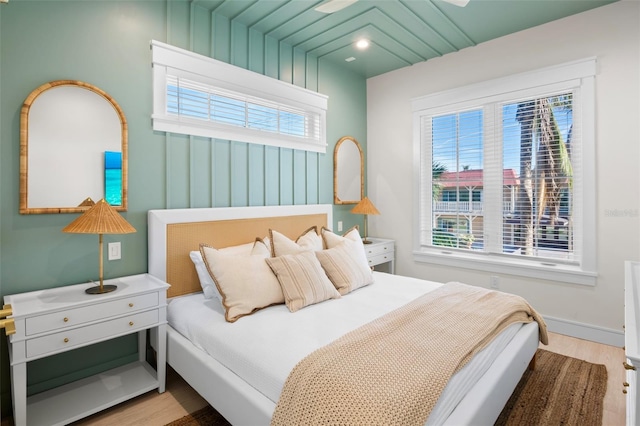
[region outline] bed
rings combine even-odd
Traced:
[[[320,303],[291,314],[284,305],[272,306],[240,319],[234,323],[224,321],[224,311],[216,301],[203,298],[202,288],[189,255],[203,242],[219,248],[252,242],[258,236],[267,235],[270,228],[277,229],[292,240],[311,227],[329,227],[332,223],[332,205],[306,205],[302,206],[280,206],[153,210],[148,213],[149,235],[149,273],[169,283],[169,320],[167,344],[167,363],[233,425],[265,425],[270,423],[287,370],[314,347],[318,347],[372,319],[366,307],[375,301],[385,300],[380,308],[387,313],[416,296],[441,285],[414,279],[374,272],[375,283],[338,300]],[[451,379],[426,424],[493,424],[527,367],[532,363],[539,341],[538,323],[510,327],[500,334],[498,349],[489,347],[472,360],[484,358],[484,367],[476,371],[472,361]],[[324,318],[333,318],[334,322],[318,328],[318,337],[306,347],[289,349],[280,344],[278,337],[260,326],[274,320],[280,334],[296,333],[301,326],[307,332],[317,321],[313,317],[317,312]],[[344,325],[339,313],[334,312],[341,304],[358,313],[352,323]],[[218,338],[203,337],[202,329],[219,328],[221,334]],[[242,340],[241,331],[248,334],[253,330],[260,330],[256,338]],[[275,343],[265,352],[265,345],[271,341]],[[280,329],[294,323],[293,330]],[[227,348],[229,341],[239,346]],[[249,356],[252,352],[259,355],[252,360]],[[284,320],[293,316],[296,322]],[[186,316],[178,312],[189,312]]]

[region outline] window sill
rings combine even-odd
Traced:
[[[595,286],[597,278],[597,272],[583,271],[579,266],[562,264],[550,264],[542,260],[524,260],[506,257],[498,257],[483,253],[465,253],[452,250],[428,249],[414,250],[413,255],[415,262],[435,264],[502,274],[506,274],[537,279],[590,286]]]

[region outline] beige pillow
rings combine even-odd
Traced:
[[[278,280],[264,260],[269,257],[269,250],[262,241],[256,241],[251,256],[237,256],[226,254],[216,249],[203,244],[200,245],[200,250],[208,270],[221,296],[222,304],[225,310],[225,319],[229,322],[234,322],[243,316],[248,315],[260,309],[276,304],[284,303],[284,297]]]
[[[295,312],[303,307],[330,299],[340,298],[340,295],[326,275],[320,263],[312,251],[303,251],[297,254],[291,254],[265,259],[277,277],[282,289],[287,307],[291,312]]]
[[[272,229],[269,230],[269,234],[271,243],[271,253],[272,257],[276,257],[289,254],[295,254],[305,250],[315,251],[323,249],[323,242],[322,237],[318,235],[316,226],[313,226],[305,231],[294,241],[277,231]]]
[[[347,231],[341,236],[334,233],[330,230],[324,227],[321,230],[321,235],[324,242],[325,247],[328,249],[335,247],[341,243],[346,240],[350,240],[359,243],[359,246],[361,246],[364,253],[364,245],[360,236],[359,231],[357,226],[354,226]]]
[[[327,275],[340,294],[344,295],[356,289],[373,283],[373,275],[368,263],[362,244],[351,240],[346,239],[333,248],[321,251],[315,253]]]

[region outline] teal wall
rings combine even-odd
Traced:
[[[105,237],[105,243],[121,240],[123,259],[105,263],[105,277],[112,277],[147,272],[147,238],[146,215],[148,209],[332,203],[333,147],[341,136],[350,135],[359,140],[366,152],[366,80],[335,65],[310,56],[186,1],[11,1],[0,7],[0,296],[82,282],[97,278],[97,236],[64,234],[60,230],[78,215],[69,214],[47,215],[19,215],[19,114],[22,103],[30,92],[45,82],[60,79],[74,79],[94,84],[112,96],[124,110],[129,127],[129,211],[122,214],[138,231],[134,234]],[[151,127],[152,93],[149,43],[152,38],[329,95],[327,154],[320,154],[229,141],[154,132]],[[33,393],[135,359],[136,346],[133,336],[31,363],[28,372],[29,390]],[[9,367],[6,342],[3,337],[0,341],[1,386],[3,415],[10,407]],[[350,206],[336,206],[334,222],[343,220],[345,228],[361,222],[361,217],[349,214]]]

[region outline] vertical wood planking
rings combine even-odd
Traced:
[[[306,160],[305,151],[297,150],[293,150],[293,204],[306,204],[306,182],[307,178],[306,173]]]
[[[189,40],[190,36],[191,20],[190,15],[190,2],[182,1],[167,1],[167,42],[173,45],[183,48],[188,49],[190,44]]]
[[[213,167],[214,169],[214,180],[215,192],[214,207],[228,207],[231,203],[231,179],[230,166],[231,162],[230,147],[230,141],[215,139],[214,144],[215,150]]]
[[[306,87],[306,56],[304,52],[298,49],[292,49],[292,70],[293,74],[292,79],[293,84],[300,87]]]
[[[213,20],[213,39],[215,59],[230,63],[231,56],[230,52],[231,46],[231,32],[230,28],[231,26],[228,18],[214,13]]]
[[[212,50],[212,40],[210,36],[212,28],[211,16],[204,7],[194,4],[192,11],[193,15],[191,21],[193,26],[192,30],[192,40],[191,42],[193,51],[202,55],[211,56]]]
[[[191,158],[190,187],[190,207],[194,208],[201,207],[210,207],[213,205],[212,190],[213,181],[211,177],[213,144],[210,138],[200,137],[192,137],[190,154]]]
[[[316,153],[223,140],[168,134],[165,139],[166,163],[166,204],[168,208],[189,207],[210,207],[260,205],[314,204],[320,201],[320,155]],[[167,42],[219,60],[303,87],[318,90],[318,62],[316,58],[242,24],[236,23],[196,2],[181,1],[167,1]]]
[[[231,187],[231,206],[248,206],[248,143],[232,141],[231,144],[230,161],[231,167],[230,171]]]
[[[249,29],[249,48],[248,69],[257,73],[264,74],[265,68],[265,49],[264,36],[260,33],[253,29]]]
[[[318,161],[319,153],[307,152],[306,155],[306,171],[307,175],[306,184],[306,204],[316,204],[320,203],[319,198],[318,175]]]
[[[170,194],[170,202],[169,208],[187,208],[190,204],[189,187],[190,189],[189,175],[188,171],[190,167],[190,137],[185,135],[176,134],[172,134],[170,140],[168,152],[169,168],[169,177],[167,181]]]
[[[249,40],[247,27],[236,22],[232,22],[231,25],[231,64],[247,69],[248,65],[249,50],[248,43]]]
[[[280,152],[280,205],[289,205],[293,204],[293,150],[286,148],[279,148]]]
[[[272,146],[265,146],[265,205],[280,205],[280,176],[279,172],[280,168],[280,149]]]
[[[265,193],[265,183],[264,185],[266,175],[265,166],[265,146],[253,144],[249,144],[248,149],[249,149],[248,166],[249,198],[248,201],[250,206],[261,206],[266,204]]]
[[[279,80],[285,81],[289,83],[293,83],[293,47],[285,43],[279,43]]]
[[[267,36],[264,38],[265,64],[264,74],[270,77],[275,78],[279,78],[279,46],[278,41],[271,37]]]
[[[307,54],[305,63],[306,83],[306,88],[314,91],[318,91],[318,60],[315,56]]]

